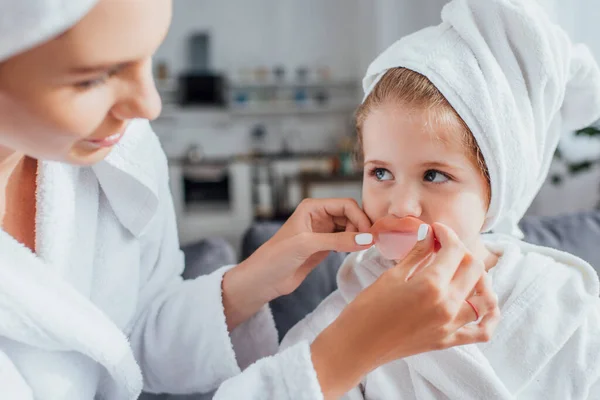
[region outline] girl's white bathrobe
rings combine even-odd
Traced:
[[[387,364],[371,372],[358,387],[346,394],[345,399],[450,399],[454,400],[533,399],[600,399],[600,304],[598,279],[594,270],[584,261],[574,256],[551,249],[530,245],[507,236],[486,235],[486,244],[490,250],[500,256],[499,262],[489,273],[495,291],[498,295],[502,318],[490,342],[421,354]],[[288,332],[282,344],[283,349],[305,340],[311,340],[337,317],[343,308],[363,289],[371,284],[393,263],[383,260],[375,248],[347,256],[337,276],[339,289],[322,302],[317,309]]]
[[[288,352],[260,361],[240,375],[241,370],[259,358],[276,353],[277,335],[268,306],[229,335],[226,326],[221,297],[221,282],[225,267],[208,276],[184,282],[180,276],[184,262],[178,243],[174,212],[168,186],[166,158],[147,121],[133,121],[123,139],[106,160],[92,167],[78,167],[52,162],[39,163],[36,229],[36,255],[0,229],[0,399],[90,400],[95,398],[113,400],[137,398],[143,386],[147,391],[181,393],[211,391],[227,379],[215,399],[251,399],[322,398],[310,357],[308,344],[303,343]]]

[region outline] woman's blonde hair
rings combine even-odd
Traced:
[[[428,109],[430,117],[437,123],[450,124],[459,124],[460,137],[458,138],[480,170],[487,182],[489,191],[489,173],[480,149],[472,133],[466,124],[436,87],[431,82],[428,78],[414,71],[404,68],[393,68],[386,72],[369,95],[356,111],[357,147],[356,151],[357,161],[363,162],[362,130],[365,120],[372,110],[387,102],[395,102],[421,109]]]

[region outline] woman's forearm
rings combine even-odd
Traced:
[[[360,349],[361,340],[357,340],[351,331],[340,325],[340,321],[336,321],[322,332],[311,345],[311,357],[323,395],[325,400],[337,399],[358,385],[363,376],[370,372],[369,365],[374,364],[367,358],[372,354],[366,349]]]
[[[271,299],[268,294],[267,290],[261,289],[261,282],[253,272],[250,266],[242,263],[225,273],[222,284],[222,295],[224,311],[229,332],[257,313]]]

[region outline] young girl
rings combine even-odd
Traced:
[[[573,46],[562,30],[550,22],[534,4],[507,0],[482,1],[456,0],[444,7],[441,25],[420,31],[393,44],[372,63],[364,80],[365,98],[356,115],[361,158],[364,164],[363,209],[373,222],[387,215],[416,217],[440,230],[445,225],[456,233],[473,257],[484,263],[494,291],[498,295],[502,319],[489,343],[440,350],[393,361],[372,371],[344,398],[351,399],[600,399],[600,305],[597,275],[585,261],[556,250],[529,245],[519,240],[517,224],[544,180],[561,131],[583,127],[600,117],[600,72],[586,48]],[[384,258],[375,247],[348,256],[337,275],[339,289],[289,332],[282,344],[282,349],[304,340],[312,341],[351,301],[395,263]],[[495,234],[480,234],[492,230]]]

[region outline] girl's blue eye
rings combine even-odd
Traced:
[[[426,182],[437,183],[442,183],[446,182],[450,180],[448,176],[445,174],[439,171],[435,170],[428,170],[424,175],[424,179]]]
[[[383,168],[376,168],[372,170],[372,175],[376,177],[376,179],[380,181],[384,181],[392,179],[392,174],[387,170]]]

